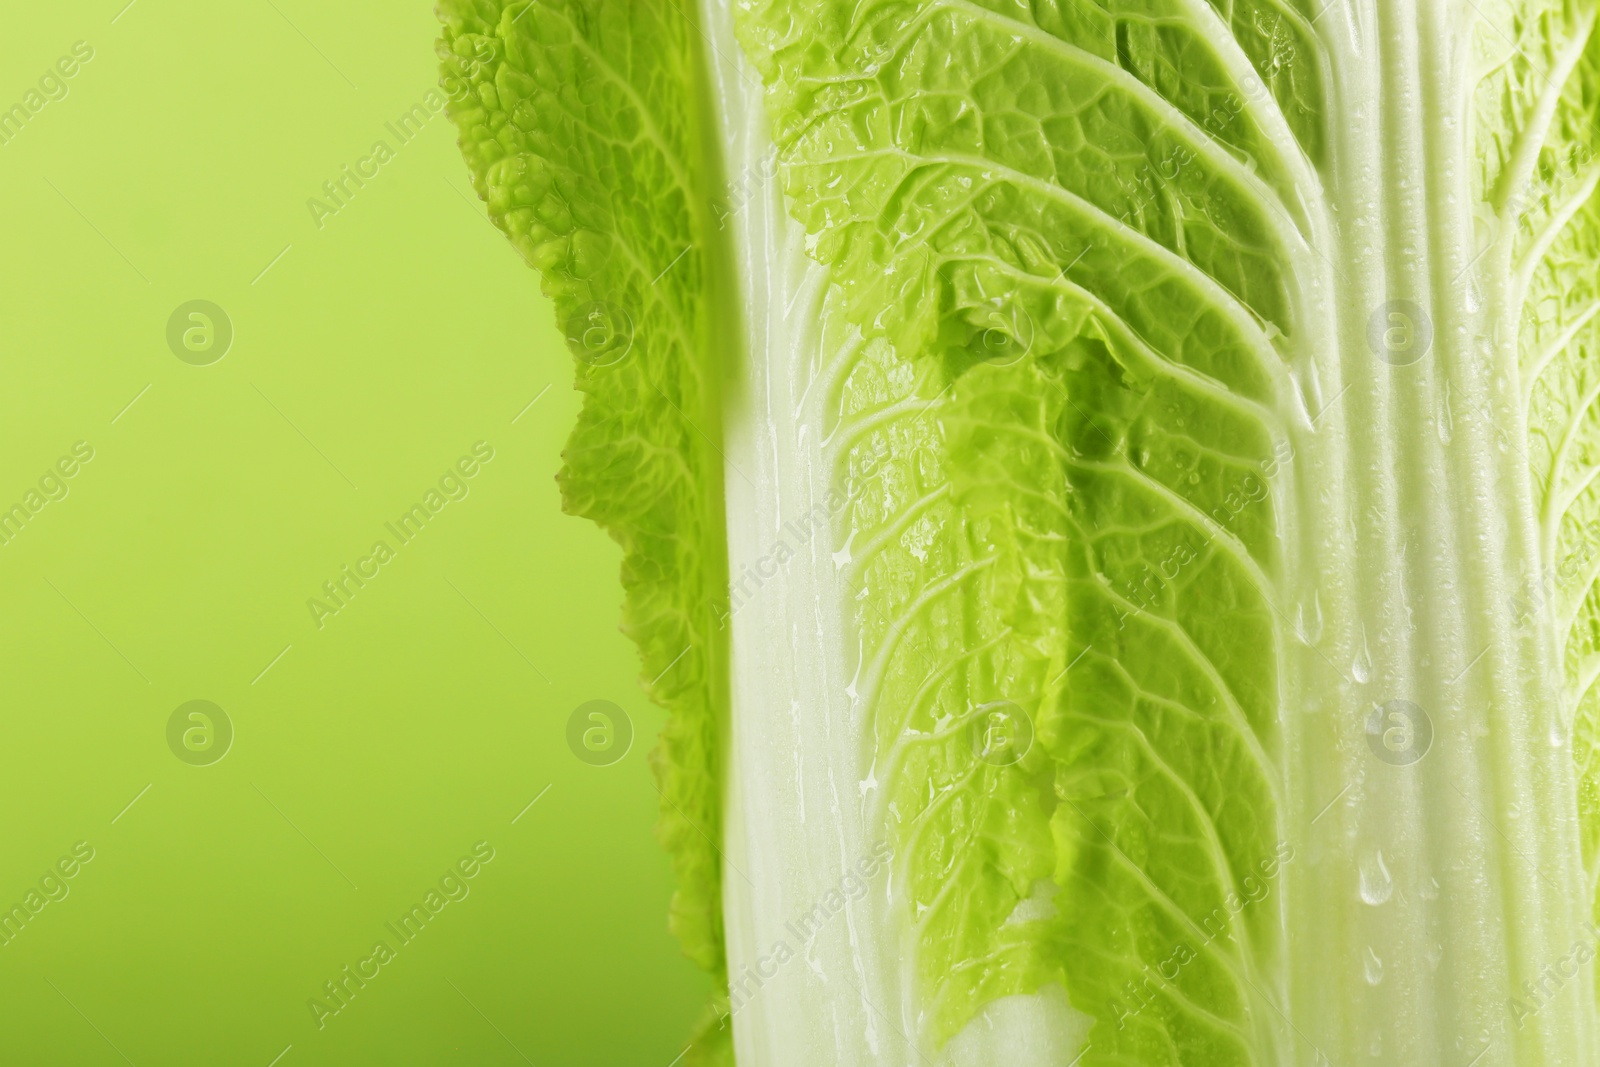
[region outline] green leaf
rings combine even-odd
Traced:
[[[1270,1025],[1250,986],[1267,982],[1279,937],[1266,907],[1237,915],[1227,906],[1276,863],[1278,774],[1271,616],[1262,586],[1275,563],[1274,526],[1264,483],[1282,434],[1264,404],[1279,367],[1271,336],[1291,339],[1295,326],[1278,257],[1297,232],[1287,211],[1234,152],[1273,158],[1249,109],[1228,115],[1226,145],[1197,124],[1228,87],[1224,60],[1204,39],[1225,29],[1218,21],[1118,29],[1111,18],[1052,24],[1004,4],[824,5],[820,35],[792,3],[745,4],[745,37],[773,88],[770,104],[788,193],[856,322],[887,335],[899,360],[922,369],[904,395],[924,402],[862,437],[846,467],[886,454],[870,475],[851,470],[853,528],[880,548],[857,565],[879,609],[859,623],[886,658],[874,670],[881,761],[902,843],[902,889],[915,920],[920,976],[936,1042],[954,1036],[986,1002],[1063,982],[1073,1006],[1095,1018],[1088,1063],[1166,1055],[1174,1046],[1198,1062],[1247,1062],[1269,1043]],[[996,765],[975,752],[971,734],[1013,714],[1036,726],[1041,744],[1018,763]],[[904,400],[873,387],[894,375],[864,366],[846,384],[846,410]],[[908,500],[935,498],[917,520],[932,533],[884,540]],[[1147,974],[1190,949],[1196,959],[1142,1005]],[[1190,52],[1204,80],[1159,77]],[[1014,921],[1042,885],[1046,904],[1031,921]]]
[[[568,507],[601,520],[624,543],[629,622],[672,723],[663,742],[664,825],[681,874],[675,921],[692,953],[731,980],[693,1055],[779,1067],[898,1065],[1588,1064],[1600,1054],[1593,959],[1600,845],[1600,47],[1594,0],[709,0],[694,8],[611,0],[447,4],[446,65],[474,89],[455,110],[478,187],[569,323],[588,400],[563,475]]]
[[[599,522],[622,547],[623,629],[639,646],[645,690],[671,714],[652,759],[661,799],[660,835],[672,855],[678,881],[670,922],[690,958],[719,976],[724,969],[721,899],[720,739],[726,708],[726,560],[720,448],[720,377],[731,358],[722,339],[729,309],[721,238],[709,207],[718,169],[716,144],[708,138],[697,28],[672,8],[604,0],[445,0],[440,56],[464,155],[491,218],[535,269],[574,350],[577,387],[586,397],[559,476],[566,510]]]
[[[1513,610],[1532,625],[1549,626],[1564,649],[1565,704],[1574,732],[1574,753],[1580,768],[1579,799],[1589,900],[1600,903],[1600,692],[1594,683],[1600,674],[1600,505],[1600,409],[1600,279],[1595,266],[1600,259],[1600,51],[1593,7],[1567,9],[1553,3],[1548,9],[1499,23],[1504,33],[1521,33],[1520,46],[1478,93],[1526,118],[1486,161],[1484,182],[1494,209],[1487,219],[1493,239],[1489,252],[1512,281],[1509,295],[1517,307],[1520,401],[1528,426],[1527,458],[1539,507],[1540,571],[1528,575]]]
[[[1485,1062],[1577,1062],[1594,1038],[1591,979],[1547,993],[1535,1023],[1505,1012],[1512,991],[1571,949],[1594,890],[1575,881],[1574,770],[1548,741],[1566,737],[1547,614],[1530,630],[1510,622],[1504,593],[1544,558],[1533,530],[1552,496],[1550,432],[1507,401],[1534,332],[1564,371],[1549,372],[1550,420],[1591,425],[1593,353],[1572,328],[1594,296],[1593,177],[1562,177],[1566,209],[1528,206],[1523,170],[1555,174],[1574,153],[1588,166],[1596,96],[1592,5],[1248,2],[944,0],[737,0],[741,38],[764,80],[784,192],[847,317],[871,342],[840,376],[844,477],[852,503],[840,537],[872,550],[853,554],[875,752],[870,774],[899,856],[892,890],[915,964],[913,1035],[955,1048],[994,1006],[1060,986],[1090,1024],[1081,1063],[1272,1064],[1377,1055],[1389,1062],[1443,1062],[1448,1033],[1480,1033]],[[1040,741],[1021,761],[997,768],[975,754],[968,727],[1014,705]],[[1396,707],[1430,708],[1432,754],[1413,772],[1384,745]],[[1519,266],[1556,261],[1546,306],[1520,312]],[[1441,955],[1454,961],[1447,996],[1411,968]],[[1578,720],[1578,759],[1600,768],[1594,712]],[[1566,482],[1588,493],[1599,452],[1580,446]],[[1600,784],[1582,784],[1592,880]],[[1470,946],[1439,932],[1470,921],[1498,932]]]

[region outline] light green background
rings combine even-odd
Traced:
[[[707,988],[664,931],[670,876],[651,834],[656,801],[644,760],[662,717],[637,694],[635,653],[618,631],[618,551],[594,526],[560,514],[553,473],[576,408],[568,357],[535,280],[475,202],[444,116],[403,147],[385,127],[435,85],[433,15],[426,4],[296,0],[101,0],[13,6],[0,42],[0,107],[10,107],[80,39],[96,54],[0,153],[4,243],[0,269],[0,508],[19,501],[81,439],[96,455],[0,554],[0,630],[4,771],[0,776],[0,907],[17,903],[76,841],[90,841],[97,855],[0,955],[0,1061],[28,1065],[361,1065],[670,1064],[679,1053]],[[470,887],[319,1031],[306,1003],[480,839],[497,850]],[[491,442],[496,458],[321,631],[305,602],[371,544],[477,440]],[[613,767],[585,766],[564,745],[567,714],[599,697],[631,712],[638,738]],[[208,768],[180,763],[165,743],[168,715],[194,698],[216,701],[235,723],[233,750]],[[235,324],[233,349],[213,366],[187,366],[165,344],[169,314],[193,298],[217,302]],[[319,231],[306,201],[381,138],[396,157]]]

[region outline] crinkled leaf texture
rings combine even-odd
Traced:
[[[692,953],[716,967],[726,944],[730,1022],[741,1061],[766,1065],[1589,1064],[1600,1062],[1593,965],[1600,844],[1600,45],[1594,0],[701,0],[448,4],[450,69],[488,39],[497,57],[458,116],[479,189],[568,318],[594,302],[630,309],[633,353],[611,367],[579,366],[590,400],[569,453],[568,503],[614,528],[628,552],[629,618],[651,677],[686,646],[698,651],[660,696],[673,711],[662,782],[686,900],[676,914]],[[822,534],[796,534],[795,515],[822,516]]]
[[[559,475],[565,509],[600,523],[622,547],[623,629],[639,646],[646,693],[671,714],[652,759],[661,800],[660,835],[673,858],[678,883],[670,921],[688,956],[717,976],[724,974],[721,898],[719,717],[727,708],[724,615],[727,598],[718,394],[729,305],[707,192],[716,170],[716,150],[702,121],[704,81],[694,27],[669,6],[580,0],[445,0],[439,7],[445,30],[439,49],[452,112],[475,187],[495,222],[539,275],[576,357],[577,388],[586,396]]]

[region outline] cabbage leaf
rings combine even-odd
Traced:
[[[446,0],[445,73],[473,87],[453,111],[475,184],[567,323],[586,403],[562,473],[568,507],[607,526],[624,547],[625,616],[653,695],[672,714],[655,765],[680,886],[672,920],[688,952],[726,983],[692,1055],[745,1065],[1586,1064],[1600,1062],[1594,967],[1600,826],[1600,53],[1594,0]]]

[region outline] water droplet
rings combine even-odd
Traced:
[[[1357,683],[1364,684],[1371,680],[1372,662],[1366,633],[1363,625],[1362,629],[1360,646],[1351,667],[1352,676]]]
[[[832,560],[837,570],[843,568],[852,562],[852,543],[857,531],[852,529],[846,541],[839,551],[832,553]]]
[[[1439,441],[1445,445],[1449,445],[1453,434],[1453,417],[1451,407],[1450,383],[1446,380],[1437,419],[1437,428]]]
[[[1313,590],[1309,601],[1300,603],[1296,609],[1295,627],[1296,635],[1301,642],[1309,646],[1314,645],[1321,637],[1323,621],[1318,591]]]
[[[1293,386],[1291,397],[1298,409],[1296,413],[1308,424],[1314,421],[1322,411],[1319,394],[1321,390],[1314,374],[1309,369],[1291,373],[1290,381]]]
[[[1559,749],[1564,749],[1568,742],[1568,734],[1559,720],[1558,720],[1551,723],[1549,734],[1549,741],[1552,748]]]
[[[1386,865],[1380,849],[1363,858],[1359,864],[1359,890],[1362,901],[1367,904],[1377,906],[1386,903],[1393,893],[1393,881]]]
[[[1369,945],[1365,951],[1363,962],[1365,978],[1368,984],[1375,986],[1382,983],[1384,964]]]

